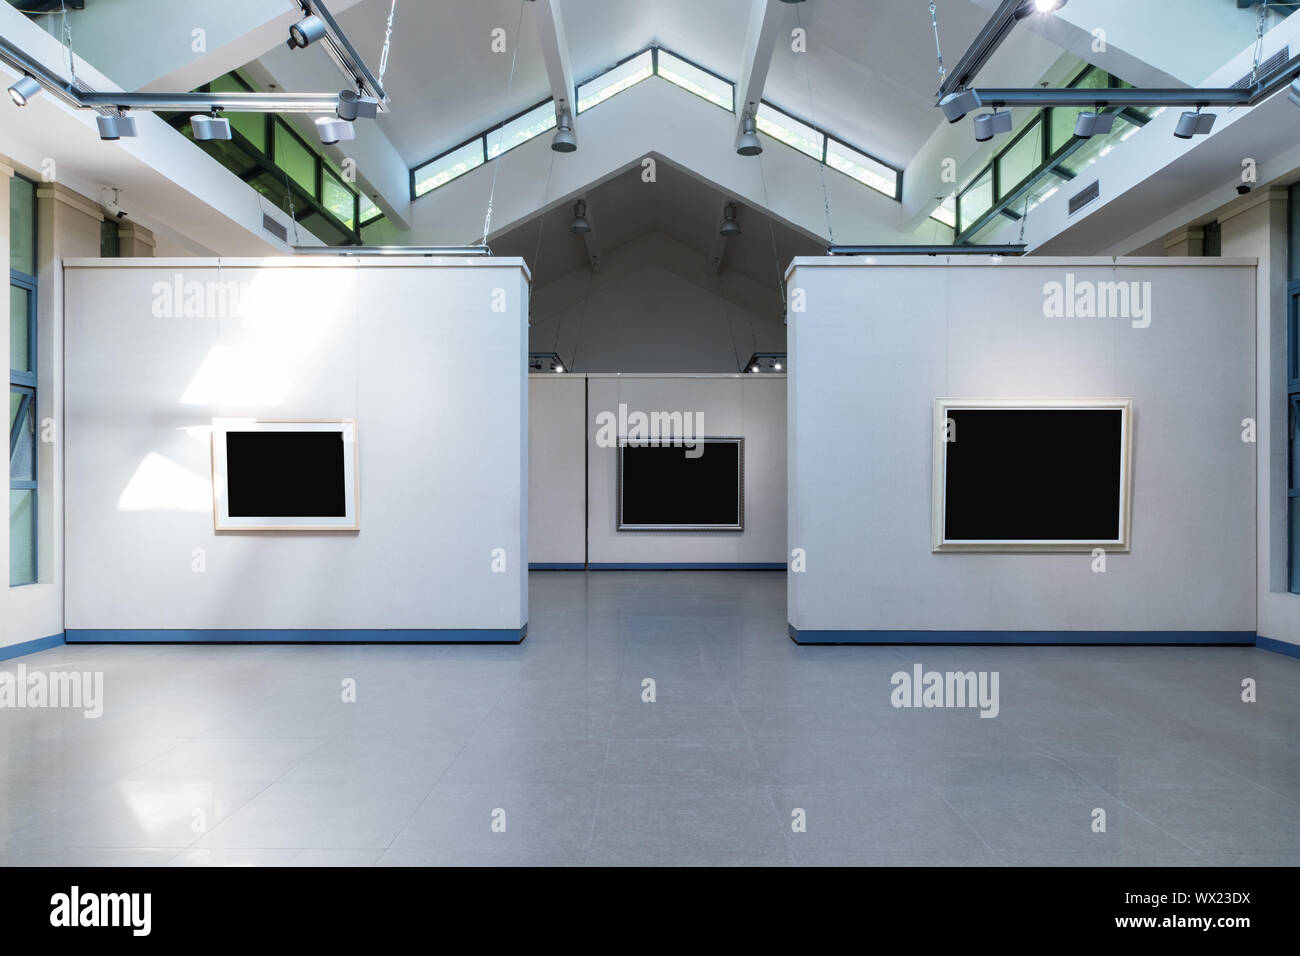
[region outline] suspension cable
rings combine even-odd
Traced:
[[[506,101],[509,102],[514,80],[524,12],[526,0],[521,0],[519,17],[515,34],[513,38],[514,48],[512,55],[511,68],[506,91]],[[498,161],[494,166],[487,206],[482,241],[482,245],[486,246],[490,230],[497,179],[501,165]],[[506,123],[504,120],[499,129],[498,147],[501,145],[500,135],[504,130]],[[500,158],[488,156],[487,159]]]
[[[941,88],[946,78],[946,69],[944,64],[940,41],[939,24],[938,26],[936,7],[934,0],[930,0],[929,4],[929,8],[935,40],[938,65],[938,72]]]
[[[382,88],[391,48],[391,40],[397,0],[393,0],[387,20],[386,29],[378,69],[378,85]]]

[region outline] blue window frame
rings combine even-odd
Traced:
[[[10,304],[9,491],[9,522],[10,586],[34,584],[38,577],[37,544],[38,517],[37,392],[37,341],[36,218],[35,184],[16,175],[10,182],[10,223],[11,251],[9,300]]]
[[[1289,591],[1300,594],[1300,281],[1292,281],[1288,288],[1288,333],[1287,340],[1288,390],[1287,399],[1288,425],[1288,519],[1289,541]]]

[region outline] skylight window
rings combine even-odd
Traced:
[[[415,180],[414,191],[416,197],[422,196],[431,191],[483,164],[485,160],[483,138],[478,138],[416,169],[414,175]]]
[[[825,136],[812,127],[797,120],[763,101],[759,107],[756,119],[758,130],[820,161],[824,158]]]
[[[827,165],[884,194],[892,199],[897,198],[899,178],[897,171],[872,158],[829,137],[827,141],[826,161]]]
[[[487,133],[488,159],[494,159],[506,152],[556,127],[555,109],[553,100],[549,100],[508,122],[502,127]]]
[[[360,202],[360,223],[364,226],[382,217],[384,211],[379,207],[366,195],[363,193],[359,196]]]
[[[653,50],[646,50],[590,81],[578,87],[578,112],[582,113],[594,106],[654,75]]]
[[[734,112],[734,88],[730,82],[723,80],[704,70],[661,49],[658,55],[658,75],[669,82],[729,111]]]
[[[931,218],[948,227],[954,229],[956,228],[956,198],[955,194],[944,199],[931,215]]]
[[[577,87],[577,110],[579,114],[654,76],[735,114],[735,84],[661,48],[653,47],[631,57]],[[804,154],[897,201],[901,198],[902,171],[827,135],[822,131],[763,101],[759,108],[755,124],[762,133]],[[412,170],[412,199],[420,197],[524,143],[556,128],[555,104],[550,99],[499,126],[480,133],[474,140]],[[361,223],[383,213],[371,214],[363,205]]]

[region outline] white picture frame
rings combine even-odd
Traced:
[[[241,532],[359,532],[359,469],[357,449],[357,424],[355,419],[274,419],[223,418],[212,420],[211,446],[214,529],[217,533]],[[227,436],[231,431],[341,432],[343,437],[343,459],[345,510],[344,516],[283,516],[259,517],[230,515],[227,484]]]
[[[1090,552],[1099,548],[1109,552],[1128,552],[1131,546],[1132,472],[1134,421],[1132,400],[1125,398],[1003,399],[939,398],[935,401],[933,428],[932,550],[937,553],[952,552]],[[1084,540],[1074,539],[1045,540],[1041,539],[953,540],[945,537],[946,521],[947,436],[951,410],[1115,410],[1121,413],[1119,493],[1118,537],[1113,539]]]

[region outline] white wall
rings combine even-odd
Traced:
[[[94,632],[163,630],[167,639],[231,639],[248,630],[309,629],[317,633],[288,639],[507,639],[527,622],[526,273],[520,260],[503,259],[269,260],[77,260],[66,264],[68,638],[140,639],[151,635]],[[355,534],[222,534],[212,532],[209,426],[213,416],[357,418],[362,530]],[[220,316],[160,318],[153,313],[157,283],[170,284],[178,274],[187,282],[250,282],[247,318]],[[492,571],[492,549],[505,549],[506,574]],[[504,291],[505,312],[493,311],[495,290]],[[206,569],[196,574],[197,548]]]
[[[587,419],[588,461],[588,559],[593,566],[615,564],[713,564],[730,565],[781,564],[785,561],[786,520],[785,441],[786,380],[782,375],[655,376],[589,375]],[[687,533],[617,532],[617,449],[597,446],[597,417],[603,410],[617,414],[620,402],[630,411],[676,411],[702,413],[705,436],[743,436],[745,440],[745,528],[743,532]]]
[[[926,640],[921,632],[1068,631],[1075,640],[1104,639],[1076,632],[1248,632],[1255,631],[1255,446],[1241,442],[1241,420],[1255,414],[1255,265],[1253,260],[907,260],[872,266],[856,260],[796,259],[788,283],[806,292],[808,311],[790,317],[790,547],[807,550],[807,572],[788,575],[789,622],[802,631],[907,631],[891,640]],[[1132,397],[1135,411],[1132,553],[1109,555],[1107,573],[1093,574],[1089,554],[931,554],[932,405],[937,397],[1103,397]],[[1044,283],[1063,280],[1068,271],[1080,280],[1152,282],[1151,326],[1137,330],[1125,319],[1045,319]],[[822,639],[880,639],[854,633]]]
[[[586,558],[586,509],[585,454],[586,378],[576,375],[546,373],[529,376],[529,480],[528,484],[529,560],[531,564],[572,565],[583,566]]]

